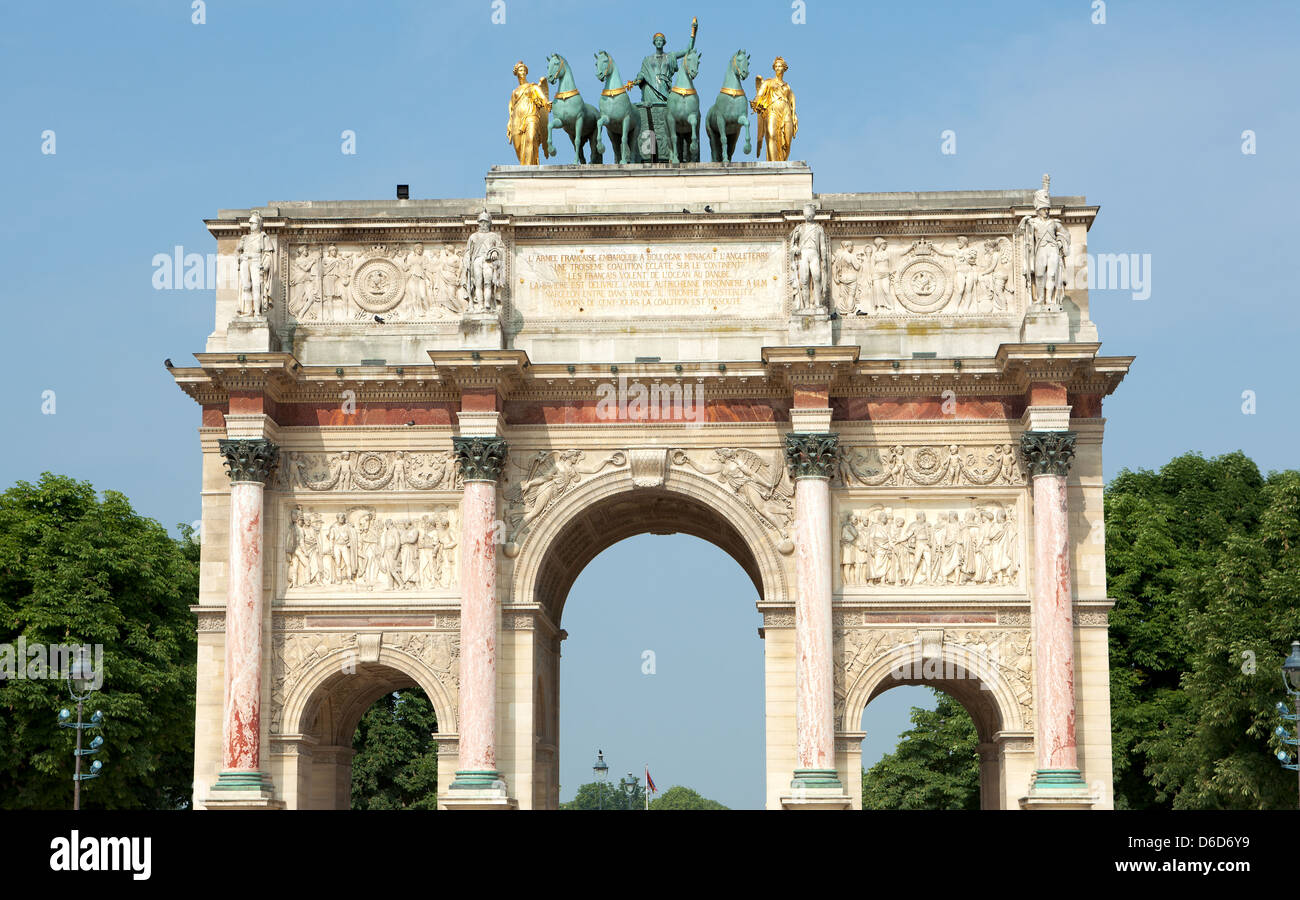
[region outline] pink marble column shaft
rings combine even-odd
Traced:
[[[466,481],[463,495],[460,582],[462,592],[459,709],[459,757],[461,770],[492,771],[496,769],[495,750],[496,699],[496,644],[499,610],[496,592],[496,545],[493,539],[496,516],[496,483],[489,481]]]
[[[263,484],[255,481],[232,482],[230,496],[229,569],[226,617],[223,743],[223,768],[228,771],[257,771],[260,766],[260,719],[263,599]]]
[[[1039,769],[1077,769],[1073,647],[1072,592],[1069,552],[1069,532],[1066,475],[1038,474],[1033,476],[1035,555],[1033,614],[1036,647],[1035,660],[1037,763]]]
[[[795,489],[796,516],[795,533],[797,587],[795,614],[797,768],[802,769],[835,769],[834,745],[832,647],[832,533],[829,503],[829,479],[822,477],[798,477]]]

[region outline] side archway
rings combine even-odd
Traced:
[[[364,713],[387,693],[417,687],[423,690],[433,706],[439,734],[456,734],[456,693],[443,682],[456,673],[441,676],[423,660],[385,644],[360,662],[355,645],[345,645],[324,654],[306,665],[287,694],[279,718],[282,733],[272,735],[280,763],[276,781],[286,786],[286,800],[292,809],[349,809],[351,804],[352,739]]]
[[[862,670],[853,675],[844,700],[838,726],[844,732],[857,732],[868,703],[892,688],[909,685],[930,687],[948,694],[968,712],[976,728],[980,758],[980,792],[982,809],[1015,808],[1017,787],[1025,776],[1032,757],[1032,708],[1027,671],[1022,678],[1010,679],[990,657],[967,647],[918,634],[909,642],[902,642],[873,656]]]

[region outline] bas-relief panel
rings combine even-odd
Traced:
[[[469,296],[464,286],[465,246],[448,243],[401,242],[386,244],[297,244],[289,250],[287,316],[298,323],[340,323],[373,321],[375,314],[394,321],[458,321],[469,308]]]
[[[879,237],[842,237],[832,242],[830,293],[832,307],[843,317],[904,318],[938,315],[949,316],[1014,317],[1023,310],[1016,297],[1013,261],[1013,239],[1008,235],[972,240],[965,236],[944,237],[931,241],[921,236],[900,247],[897,238]]]
[[[321,503],[305,506],[287,502],[280,520],[282,527],[279,542],[280,573],[277,584],[285,597],[381,592],[442,593],[458,587],[458,548],[460,539],[459,502],[389,502],[372,504]]]
[[[1019,513],[1017,499],[1009,497],[939,497],[913,498],[894,497],[875,500],[840,501],[837,514],[838,584],[845,593],[892,593],[901,588],[941,590],[944,596],[1025,590],[1023,516]]]

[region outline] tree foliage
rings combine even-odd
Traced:
[[[414,688],[388,694],[372,705],[363,716],[353,738],[353,748],[356,752],[352,764],[351,807],[360,810],[414,809],[431,810],[437,808],[438,775],[437,744],[432,736],[438,727],[433,706],[423,689]]]
[[[690,788],[682,786],[671,786],[659,796],[651,800],[649,806],[650,810],[724,810],[729,808],[716,801],[703,797],[696,791]]]
[[[1280,768],[1274,755],[1280,744],[1271,732],[1282,720],[1273,707],[1286,698],[1279,667],[1300,627],[1300,472],[1289,471],[1262,476],[1253,462],[1239,452],[1210,459],[1187,453],[1157,471],[1122,472],[1106,489],[1108,593],[1117,601],[1110,618],[1110,668],[1116,805],[1123,808],[1289,808],[1296,803],[1295,776]]]
[[[603,809],[608,810],[643,810],[645,802],[645,788],[638,783],[630,794],[624,791],[617,779],[613,781],[585,783],[579,787],[573,800],[560,805],[560,809],[589,810]]]
[[[83,785],[82,803],[85,808],[180,808],[189,804],[193,775],[196,622],[188,607],[197,601],[199,548],[184,525],[177,541],[156,521],[137,515],[124,495],[106,490],[100,499],[91,484],[45,473],[36,484],[20,481],[0,495],[0,643],[36,645],[87,644],[103,646],[103,684],[87,701],[87,714],[99,708],[105,716],[102,776]],[[58,709],[71,705],[65,680],[0,679],[0,806],[12,809],[66,808],[71,805],[74,731],[56,727]]]
[[[937,705],[933,711],[913,706],[911,714],[912,727],[901,735],[896,750],[883,758],[862,776],[862,809],[886,809],[928,810],[949,809],[978,809],[980,804],[978,741],[975,726],[966,710],[947,694],[935,690]]]

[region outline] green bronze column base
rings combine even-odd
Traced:
[[[792,789],[826,789],[843,790],[843,786],[838,777],[837,769],[794,769],[794,777],[791,783]]]
[[[236,770],[232,771],[222,771],[219,775],[218,781],[212,787],[212,791],[243,791],[268,792],[272,791],[272,784],[270,774],[259,771]]]
[[[452,790],[489,790],[502,784],[500,772],[493,770],[458,770],[455,774],[455,779],[448,788]]]
[[[1028,795],[1020,799],[1021,809],[1066,809],[1083,810],[1092,809],[1099,801],[1094,795],[1078,769],[1038,769],[1034,773]]]
[[[1087,785],[1079,769],[1039,769],[1034,772],[1033,787],[1037,790],[1077,790],[1081,788],[1086,789]]]

